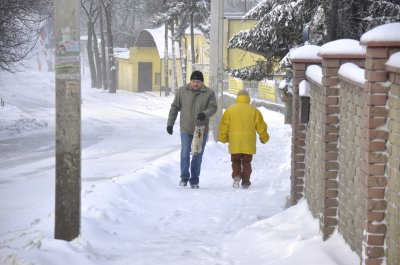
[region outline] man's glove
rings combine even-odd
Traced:
[[[168,134],[172,135],[173,133],[173,127],[171,126],[167,126],[167,130]]]
[[[198,114],[197,119],[197,120],[202,121],[204,121],[206,117],[206,115],[202,112]]]

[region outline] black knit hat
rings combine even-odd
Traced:
[[[197,70],[195,72],[194,70],[190,77],[190,80],[198,80],[204,82],[204,80],[202,72],[201,72]]]

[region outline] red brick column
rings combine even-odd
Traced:
[[[313,64],[320,64],[321,60],[309,59],[292,59],[293,66],[292,93],[293,91],[292,100],[292,157],[291,180],[291,204],[294,205],[304,196],[303,190],[304,192],[305,148],[306,124],[300,122],[300,106],[299,85],[301,81],[305,79],[305,73],[308,65]]]
[[[388,181],[385,173],[387,158],[387,150],[386,143],[388,139],[388,131],[386,125],[388,115],[387,108],[387,103],[389,88],[388,81],[388,74],[385,68],[385,63],[391,54],[400,50],[400,42],[387,42],[377,41],[372,39],[361,43],[366,49],[365,77],[367,81],[364,101],[367,107],[363,122],[365,134],[365,151],[362,160],[362,171],[364,178],[364,197],[362,198],[366,207],[364,231],[363,250],[366,265],[379,265],[383,264],[385,256],[385,246],[386,224],[385,215],[387,204],[385,197],[385,190]]]

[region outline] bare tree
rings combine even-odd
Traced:
[[[98,47],[97,36],[95,30],[95,24],[100,14],[101,8],[94,2],[90,0],[80,0],[81,6],[87,16],[87,28],[88,32],[87,51],[90,70],[91,76],[91,87],[97,87],[97,88],[101,87],[101,70],[99,54]]]
[[[177,74],[176,63],[176,59],[175,42],[173,37],[171,40],[172,45],[171,49],[172,67],[172,88],[171,90],[175,93],[176,89],[177,90],[178,85]],[[175,30],[174,20],[170,23],[171,27],[171,36],[174,36]]]
[[[116,93],[116,70],[115,59],[113,50],[114,46],[113,40],[112,25],[112,21],[113,7],[114,9],[117,1],[115,0],[98,0],[102,7],[106,20],[106,26],[108,50],[109,73],[110,80],[109,81],[109,92],[112,93]]]
[[[331,0],[331,16],[330,23],[329,40],[332,41],[337,39],[337,30],[338,24],[339,18],[338,20],[339,10],[339,0]]]
[[[103,14],[103,10],[101,9],[99,10],[100,14],[100,30],[101,46],[101,50],[102,58],[101,56],[102,62],[102,85],[104,90],[108,90],[108,76],[106,59],[105,40],[104,31]]]
[[[210,13],[210,5],[209,1],[202,0],[202,1],[189,0],[185,1],[169,0],[168,1],[164,0],[164,6],[154,21],[155,25],[166,24],[171,25],[171,29],[173,29],[172,38],[172,46],[174,49],[174,42],[178,42],[180,48],[181,68],[184,77],[186,73],[186,62],[183,62],[182,38],[185,34],[185,30],[190,26],[191,34],[191,63],[195,64],[194,34],[194,25],[206,35],[210,32],[207,31]],[[178,83],[175,67],[173,66],[173,77],[177,84]],[[176,53],[173,52],[173,58]],[[174,58],[172,62],[176,62]],[[184,78],[182,83],[185,83]]]
[[[169,73],[168,68],[168,22],[165,22],[165,29],[164,38],[165,42],[164,55],[164,73],[165,87],[164,85],[165,92],[165,96],[168,96],[169,94],[168,71]]]
[[[51,16],[52,10],[52,1],[48,0],[16,0],[10,1],[2,0],[0,3],[0,69],[11,72],[19,70],[16,64],[29,56],[29,54],[35,46],[39,37],[38,33],[44,21]]]

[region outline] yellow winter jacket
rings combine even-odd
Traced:
[[[250,104],[250,97],[246,95],[241,95],[236,98],[236,103],[226,109],[221,120],[219,128],[219,141],[225,143],[229,142],[229,154],[236,154],[240,153],[247,154],[256,154],[256,132],[258,133],[260,141],[264,144],[269,140],[269,136],[267,132],[267,126],[260,111],[254,106]]]

